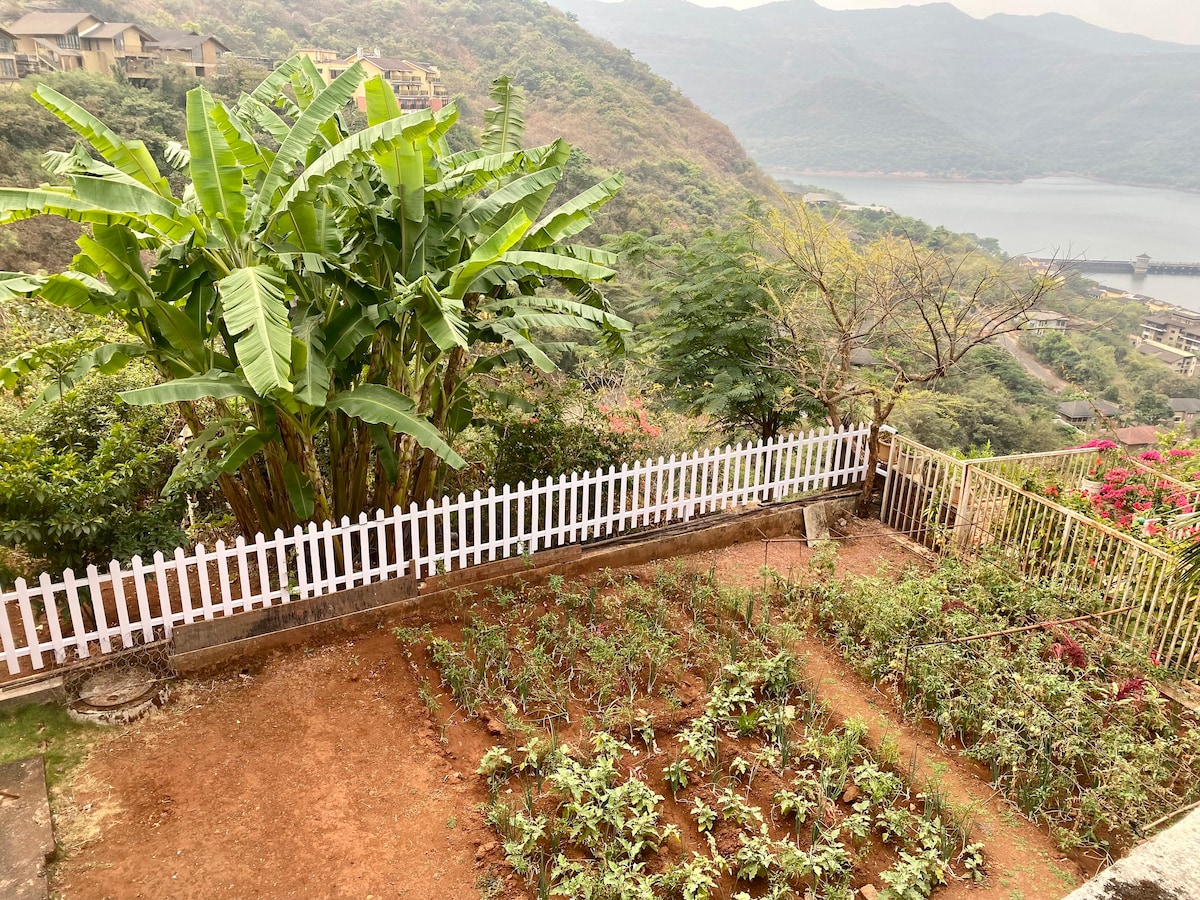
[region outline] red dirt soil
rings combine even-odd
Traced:
[[[418,697],[416,680],[390,632],[377,631],[316,650],[284,652],[228,678],[182,684],[166,710],[103,743],[85,763],[73,805],[115,803],[118,811],[103,824],[100,837],[56,867],[54,888],[61,898],[430,897],[480,897],[481,876],[494,882],[492,896],[525,896],[522,885],[508,874],[494,836],[477,809],[487,791],[473,769],[494,738],[481,723],[454,714],[444,727],[435,727]],[[887,698],[848,669],[837,654],[809,636],[796,648],[808,656],[807,674],[838,717],[866,721],[874,747],[886,734],[897,741],[904,764],[914,761],[918,779],[929,774],[932,763],[945,763],[941,789],[956,804],[974,806],[978,839],[984,841],[989,875],[984,885],[955,884],[937,891],[934,898],[997,897],[1014,900],[1058,900],[1080,879],[1080,870],[1058,852],[1046,834],[1010,810],[966,763],[939,751],[931,735],[903,723]],[[732,583],[759,585],[764,558],[777,571],[805,576],[811,552],[800,543],[744,544],[687,558],[684,564]],[[884,536],[880,524],[854,522],[852,539],[839,543],[839,571],[864,574],[926,563],[918,551]]]

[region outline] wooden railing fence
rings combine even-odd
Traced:
[[[1019,486],[1021,476],[1036,470],[1056,471],[1066,479],[1077,479],[1085,473],[1095,451],[1075,451],[975,460],[956,459],[898,435],[892,438],[881,516],[885,524],[908,531],[931,547],[969,559],[987,555],[1004,560],[1022,574],[1103,593],[1110,608],[1130,608],[1106,621],[1157,663],[1193,679],[1200,674],[1200,594],[1179,584],[1174,577],[1174,555]]]

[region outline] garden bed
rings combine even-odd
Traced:
[[[638,569],[556,589],[575,598],[546,605],[550,595],[465,599],[461,620],[397,638],[386,631],[311,652],[288,653],[216,682],[183,682],[167,711],[106,741],[83,767],[67,807],[74,834],[89,822],[97,837],[60,867],[55,881],[63,897],[150,896],[230,897],[307,895],[536,897],[539,874],[560,868],[560,881],[589,878],[597,852],[618,863],[634,847],[616,840],[611,821],[594,832],[579,824],[620,797],[646,811],[637,838],[662,845],[636,848],[634,864],[616,868],[659,880],[655,896],[682,896],[689,879],[698,891],[708,875],[728,897],[741,890],[756,898],[784,883],[799,897],[816,875],[826,897],[844,887],[887,886],[881,875],[913,859],[926,875],[949,860],[939,899],[985,894],[1052,900],[1079,878],[1040,831],[1007,812],[955,757],[939,754],[928,737],[891,714],[881,698],[772,606],[773,629],[763,629],[766,608],[730,586],[762,588],[764,554],[774,570],[808,580],[813,553],[800,545],[751,543],[686,559],[682,569]],[[500,622],[510,651],[521,627],[533,638],[552,606],[558,653],[573,639],[580,650],[576,677],[519,680],[533,654],[509,652],[508,675],[489,668],[477,702],[442,682],[432,640],[438,639],[442,661],[495,644]],[[913,552],[874,534],[842,545],[838,571],[860,575],[922,562]],[[607,661],[603,646],[637,648],[623,677]],[[679,737],[690,734],[696,747],[715,736],[716,760],[690,757]],[[616,639],[628,611],[652,639]],[[571,812],[560,800],[576,776],[586,787]],[[568,832],[548,867],[553,818]],[[787,765],[771,718],[787,718]],[[983,843],[984,882],[975,883],[973,843]],[[731,870],[712,868],[709,835]],[[533,836],[537,816],[547,818],[546,836]],[[739,663],[726,670],[734,641]],[[565,627],[568,606],[577,631]]]
[[[1111,599],[1067,585],[1028,581],[987,560],[967,567],[949,560],[932,573],[912,573],[899,581],[827,578],[794,590],[847,660],[864,676],[889,691],[907,713],[932,723],[940,741],[985,767],[986,777],[1023,812],[1046,825],[1062,850],[1121,855],[1140,839],[1149,825],[1200,797],[1200,716],[1167,700],[1154,685],[1163,674],[1153,654],[1137,650],[1105,628],[1103,619]]]

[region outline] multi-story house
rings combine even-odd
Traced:
[[[157,30],[149,47],[156,52],[163,63],[182,65],[198,77],[206,77],[214,73],[219,64],[222,55],[230,52],[229,48],[215,36],[203,35],[193,31],[167,30]]]
[[[1143,339],[1137,343],[1136,347],[1139,352],[1154,357],[1178,374],[1188,377],[1196,374],[1197,358],[1192,352],[1154,340]]]
[[[422,65],[398,58],[381,56],[378,50],[367,52],[362,48],[343,59],[334,51],[321,48],[304,48],[298,51],[310,58],[327,84],[341,75],[355,62],[361,62],[367,77],[382,76],[392,89],[402,110],[413,110],[427,108],[438,110],[444,107],[448,101],[448,93],[441,81],[440,73],[437,67]],[[365,85],[361,83],[354,96],[359,109],[365,109],[366,103]]]
[[[1170,398],[1169,402],[1173,415],[1173,420],[1176,425],[1181,425],[1190,431],[1200,419],[1200,399],[1194,398]]]
[[[104,23],[92,14],[77,12],[55,13],[33,12],[22,17],[6,28],[16,39],[16,48],[22,74],[39,71],[71,71],[85,68],[82,34]]]
[[[1036,335],[1053,332],[1063,333],[1070,327],[1070,318],[1064,314],[1050,310],[1035,310],[1029,312],[1026,317],[1026,321],[1023,326],[1024,330]]]
[[[32,12],[0,31],[0,84],[31,73],[81,70],[109,76],[119,69],[134,83],[145,84],[155,77],[154,68],[159,63],[180,64],[200,77],[211,75],[228,49],[217,37],[186,31],[149,31],[133,23],[106,23],[93,14],[79,12],[63,13]]]
[[[17,42],[16,36],[0,26],[0,86],[8,86],[15,85],[19,77],[16,46]]]
[[[1145,317],[1142,324],[1142,339],[1150,341],[1190,353],[1200,352],[1200,313],[1194,313],[1182,310],[1175,310],[1168,313],[1160,313]]]
[[[101,23],[81,34],[84,70],[100,73],[110,73],[120,68],[134,84],[143,84],[154,78],[153,69],[159,55],[147,46],[154,38],[149,32],[132,23]]]

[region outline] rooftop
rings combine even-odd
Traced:
[[[152,38],[151,33],[133,23],[101,23],[81,33],[81,37],[93,39],[110,39],[118,37],[130,29],[136,30],[145,38]]]
[[[1141,352],[1159,359],[1170,364],[1174,364],[1190,358],[1194,358],[1194,354],[1169,346],[1153,340],[1143,340],[1136,348]]]
[[[1072,400],[1059,403],[1057,407],[1059,413],[1068,418],[1076,419],[1089,418],[1097,414],[1106,417],[1116,416],[1120,411],[1119,406],[1104,400]]]
[[[97,20],[95,16],[88,13],[74,12],[53,13],[34,12],[24,15],[7,28],[14,35],[25,36],[48,35],[63,35],[75,30],[82,24],[90,20]]]
[[[1170,398],[1169,403],[1173,412],[1188,414],[1200,413],[1200,399],[1194,398]]]
[[[193,31],[173,30],[158,30],[153,33],[152,45],[161,50],[184,50],[189,51],[199,48],[207,41],[212,40],[223,50],[227,52],[231,49],[213,35],[203,35]]]
[[[1118,444],[1132,447],[1157,444],[1159,432],[1155,426],[1135,426],[1116,429],[1115,434]]]
[[[344,60],[347,64],[357,60],[371,63],[379,68],[386,70],[401,70],[422,71],[434,74],[434,69],[400,58],[366,54],[361,51]]]

